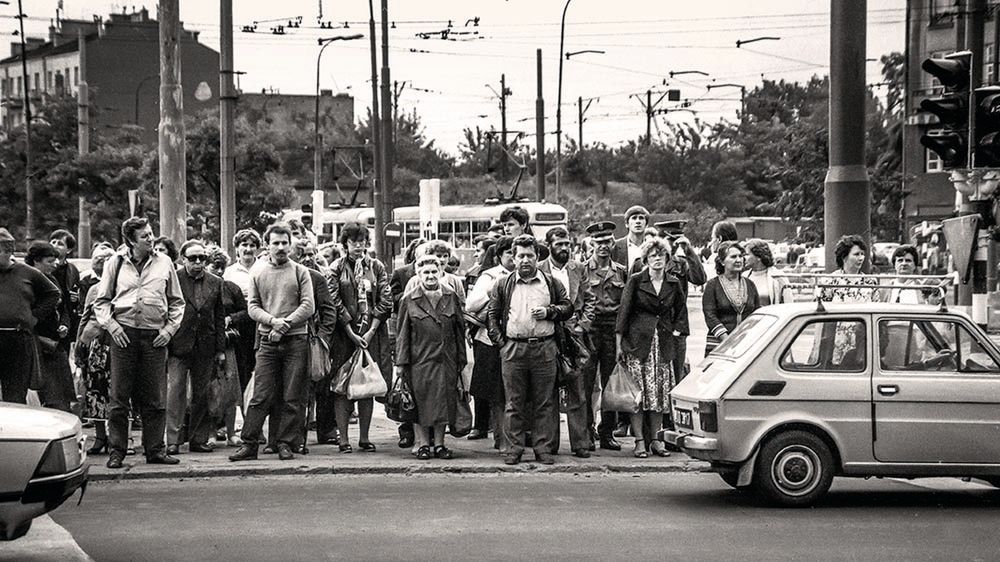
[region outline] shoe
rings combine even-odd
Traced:
[[[108,448],[108,442],[106,438],[95,438],[94,445],[86,451],[88,455],[94,455],[99,454],[103,452],[107,452]]]
[[[589,450],[585,448],[579,448],[574,451],[574,456],[581,458],[590,458],[591,455]]]
[[[220,429],[216,431],[215,440],[218,442],[223,442],[227,440],[227,434],[225,430],[224,429]]]
[[[629,426],[623,426],[619,426],[613,431],[612,436],[616,438],[628,436],[630,430]]]
[[[542,453],[536,453],[535,456],[536,462],[546,465],[551,465],[555,463],[555,460],[553,456],[548,454]]]
[[[115,451],[111,453],[109,458],[106,463],[106,467],[110,469],[119,469],[123,468],[123,464],[124,456],[119,452]]]
[[[358,424],[358,418],[356,414],[352,414],[349,418],[349,424]]]
[[[189,444],[189,452],[196,453],[209,453],[214,452],[214,448],[210,446],[206,443],[199,443],[193,442]]]
[[[473,429],[469,434],[467,438],[470,440],[477,440],[486,438],[488,436],[488,432],[477,429]]]
[[[431,450],[429,446],[421,446],[417,451],[416,458],[420,460],[428,460],[432,458]]]
[[[227,446],[232,447],[240,447],[243,443],[240,437],[234,435],[234,436],[228,438],[227,442]]]
[[[301,455],[305,455],[309,454],[309,450],[307,446],[303,444],[299,445],[295,448],[294,452]]]
[[[410,436],[401,436],[398,442],[398,447],[403,449],[412,447],[414,444],[414,437]]]
[[[233,454],[228,457],[230,461],[234,461],[257,460],[258,456],[258,450],[257,445],[253,445],[245,443]]]
[[[521,455],[509,454],[504,456],[504,463],[507,465],[517,465],[521,459]]]
[[[277,446],[273,444],[268,444],[270,445],[265,446],[263,450],[262,451],[263,454],[274,454],[278,452]]]
[[[290,448],[287,444],[283,443],[279,443],[277,446],[278,458],[283,461],[288,460],[293,460],[294,456]]]
[[[591,452],[597,451],[596,450],[596,446],[595,441],[591,441],[588,447],[588,451]]]
[[[441,459],[453,459],[453,452],[448,448],[442,445],[443,446],[436,446],[434,449],[434,457]]]
[[[179,445],[173,444],[169,444],[166,448],[166,454],[171,455],[177,455],[180,453],[179,449]]]
[[[364,452],[368,452],[372,453],[376,452],[376,446],[369,442],[359,442],[359,449]]]
[[[317,436],[317,444],[328,444],[337,445],[339,444],[339,440],[338,436],[334,435],[335,436]]]
[[[648,458],[648,453],[645,449],[644,444],[644,440],[640,439],[636,439],[635,442],[633,454],[635,458],[643,459]]]
[[[600,439],[600,448],[603,449],[615,451],[620,451],[622,447],[621,448],[621,444],[616,441],[614,437],[604,437]]]
[[[666,448],[663,441],[653,441],[651,444],[651,449],[652,453],[660,457],[668,457],[672,454]]]
[[[350,453],[354,452],[352,446],[348,443],[343,443],[345,444],[340,444],[338,447],[340,452],[343,453]]]
[[[180,463],[179,459],[162,452],[147,456],[146,461],[147,464],[152,464],[175,465]]]

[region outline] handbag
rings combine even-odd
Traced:
[[[354,364],[347,387],[347,397],[351,400],[359,400],[383,396],[387,393],[388,389],[378,365],[373,359],[366,349],[362,348],[359,361]]]
[[[452,436],[460,438],[468,435],[471,431],[473,423],[473,415],[471,407],[469,394],[465,387],[463,379],[459,375],[459,383],[456,390],[457,394],[457,401],[455,419],[449,426],[450,432]]]
[[[330,351],[327,342],[318,334],[310,330],[309,341],[310,363],[309,369],[311,380],[317,382],[323,379],[330,371]]]
[[[385,406],[386,414],[389,419],[402,423],[414,423],[418,421],[418,414],[416,405],[407,376],[403,375],[396,377],[392,387],[387,396]]]
[[[231,348],[225,349],[226,361],[224,366],[216,366],[215,375],[209,385],[209,416],[222,418],[228,410],[236,406],[240,399],[241,395],[240,387],[235,356],[235,351]]]
[[[625,366],[619,362],[615,366],[602,395],[602,410],[632,413],[639,413],[641,404],[641,388],[630,374]]]
[[[332,392],[343,395],[347,395],[347,389],[350,378],[356,363],[360,360],[362,348],[357,348],[350,358],[341,365],[336,374],[332,379],[329,387]]]

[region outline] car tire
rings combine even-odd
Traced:
[[[797,430],[780,433],[769,439],[761,448],[754,471],[753,486],[762,499],[769,503],[791,507],[802,507],[810,505],[827,492],[832,482],[834,473],[834,462],[832,453],[824,441],[813,433]]]

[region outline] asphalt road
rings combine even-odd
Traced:
[[[96,560],[521,560],[540,559],[606,560],[642,558],[660,560],[996,560],[1000,547],[995,531],[1000,523],[1000,492],[983,484],[947,479],[915,481],[837,479],[830,494],[815,508],[800,510],[760,507],[745,493],[731,490],[713,473],[678,473],[653,475],[325,476],[102,483],[92,484],[81,506],[67,505],[53,513],[53,519],[71,533],[82,548]]]

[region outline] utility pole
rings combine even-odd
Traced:
[[[973,321],[986,326],[988,315],[988,291],[995,290],[996,272],[995,246],[987,235],[985,227],[980,223],[977,233],[977,240],[987,239],[985,246],[977,242],[977,247],[972,264],[971,282],[958,286],[959,305],[971,305]],[[969,75],[969,91],[973,92],[983,84],[985,19],[987,7],[986,0],[967,0],[965,7],[966,15],[966,49],[972,52]],[[975,103],[969,103],[968,131],[969,147],[968,165],[971,169],[976,165],[975,159],[977,107]],[[990,213],[990,200],[969,200],[968,196],[962,194],[962,203],[959,210],[960,215],[974,214],[979,215]]]
[[[582,97],[578,97],[578,111],[579,133],[578,141],[580,150],[583,150],[584,143],[583,138],[583,124],[585,121],[585,114],[595,99],[593,98],[588,99],[586,106],[584,106]]]
[[[536,199],[542,202],[545,198],[546,191],[545,168],[545,145],[544,138],[545,134],[544,119],[543,77],[542,70],[542,49],[536,49],[537,83],[536,112]]]
[[[655,109],[663,99],[667,96],[669,92],[665,92],[659,97],[655,103],[652,100],[652,90],[647,90],[645,94],[645,103],[639,95],[635,94],[629,97],[634,97],[638,99],[644,110],[646,115],[646,135],[644,141],[645,146],[650,146],[651,142],[651,127],[653,117],[656,113]]]
[[[373,0],[368,0],[370,13],[369,27],[370,37],[372,100],[370,125],[372,130],[372,139],[374,144],[372,148],[374,175],[372,191],[372,203],[375,215],[375,245],[380,260],[385,257],[382,251],[383,230],[386,222],[384,212],[385,208],[383,188],[382,151],[381,125],[379,110],[379,89],[377,69],[377,39]]]
[[[186,239],[186,182],[185,129],[183,121],[183,93],[181,85],[181,73],[179,7],[179,0],[160,0],[159,5],[160,118],[158,132],[159,188],[159,208],[160,234],[172,239],[179,247]]]
[[[229,255],[233,255],[232,239],[236,231],[235,158],[235,138],[234,111],[238,96],[233,85],[234,65],[233,36],[233,0],[220,0],[220,178],[220,245]],[[314,218],[314,223],[322,224],[320,219]]]
[[[87,80],[87,58],[85,37],[82,29],[78,29],[79,79],[77,96],[78,100],[78,154],[83,155],[89,153],[90,144],[89,125],[89,94]],[[81,190],[78,196],[78,220],[77,245],[79,257],[88,259],[91,255],[91,226],[90,217],[85,196]]]
[[[383,170],[382,177],[383,181],[382,226],[376,224],[376,244],[379,258],[391,272],[392,260],[388,253],[388,247],[384,239],[384,231],[385,218],[392,218],[393,186],[394,147],[392,132],[393,128],[392,113],[392,99],[389,91],[391,84],[389,62],[389,42],[388,0],[381,0],[382,62],[382,93],[382,157],[381,163]]]
[[[505,74],[501,74],[500,106],[501,116],[501,145],[502,149],[501,168],[501,177],[503,181],[508,181],[508,166],[509,164],[507,154],[508,145],[507,140],[506,102],[506,98],[510,93],[506,86],[505,79]]]
[[[393,105],[392,103],[393,111],[393,143],[396,142],[398,135],[398,120],[399,100],[403,91],[406,86],[406,81],[400,83],[397,81],[393,81]]]
[[[837,240],[844,235],[853,234],[862,236],[870,248],[871,208],[869,177],[865,165],[865,113],[865,90],[866,0],[831,0],[831,12],[829,142],[829,169],[826,177],[824,194],[825,230],[824,234],[826,268],[829,273],[836,268],[834,251]]]
[[[566,0],[562,14],[560,30],[560,43],[558,55],[559,59],[557,89],[556,120],[556,180],[555,195],[554,199],[558,202],[561,195],[561,138],[562,134],[561,125],[561,102],[562,88],[563,62],[565,50],[564,46],[565,26],[566,14],[571,0]]]
[[[32,119],[29,80],[29,75],[27,69],[27,50],[24,27],[24,20],[25,16],[22,5],[22,0],[18,0],[18,18],[20,23],[21,57],[23,80],[25,127],[25,201],[26,205],[25,234],[26,242],[34,241],[35,229],[34,206],[34,189],[31,181],[33,172],[31,144],[32,128]]]

